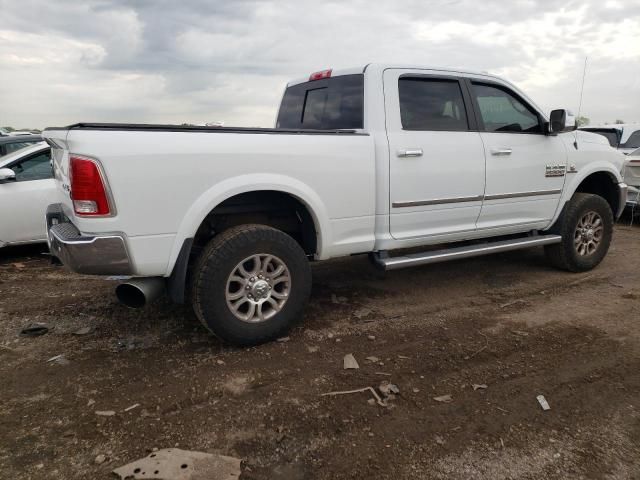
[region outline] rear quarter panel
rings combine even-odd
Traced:
[[[375,170],[372,138],[367,135],[256,134],[251,133],[126,131],[71,130],[65,140],[68,151],[98,159],[102,163],[115,203],[117,213],[114,217],[95,219],[74,217],[74,222],[83,233],[125,232],[138,275],[169,275],[183,240],[194,235],[201,222],[212,209],[227,198],[240,193],[259,190],[276,190],[290,193],[307,205],[315,221],[319,246],[318,257],[322,258],[370,250],[374,242]],[[61,178],[67,178],[66,163],[62,161]]]

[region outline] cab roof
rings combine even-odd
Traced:
[[[447,73],[454,73],[495,78],[500,78],[485,72],[483,72],[452,67],[440,67],[421,65],[389,63],[370,63],[365,65],[346,68],[332,69],[328,67],[318,71],[331,70],[331,77],[334,77],[343,75],[362,74],[369,70],[374,70],[383,71],[386,69],[405,69],[426,70]],[[288,82],[287,87],[310,81],[310,76],[317,72],[310,72],[310,75],[292,80]]]

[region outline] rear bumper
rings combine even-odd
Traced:
[[[46,214],[47,240],[52,255],[58,258],[65,266],[78,273],[100,275],[132,275],[133,267],[127,248],[124,234],[117,233],[98,235],[83,235],[64,214],[60,204],[53,204],[48,207]]]

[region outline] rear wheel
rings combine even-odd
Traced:
[[[212,239],[201,255],[194,269],[192,287],[192,302],[195,313],[206,328],[225,341],[240,346],[256,345],[279,337],[286,333],[299,318],[310,294],[311,284],[311,273],[309,263],[303,250],[294,239],[279,230],[263,225],[242,225],[225,231]]]
[[[597,195],[581,193],[576,193],[569,202],[563,215],[554,229],[563,237],[560,244],[545,246],[545,252],[550,262],[555,266],[562,269],[577,272],[590,270],[599,264],[607,253],[611,242],[613,230],[613,215],[610,207],[606,200]]]

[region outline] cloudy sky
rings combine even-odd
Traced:
[[[589,57],[582,112],[595,123],[615,120],[640,121],[640,0],[481,0],[397,0],[392,2],[365,0],[316,1],[300,0],[82,0],[0,0],[0,125],[37,128],[86,121],[180,123],[224,121],[225,125],[272,126],[285,81],[325,68],[361,65],[371,62],[391,62],[467,68],[505,75],[544,107],[566,107],[577,110],[584,58]]]

